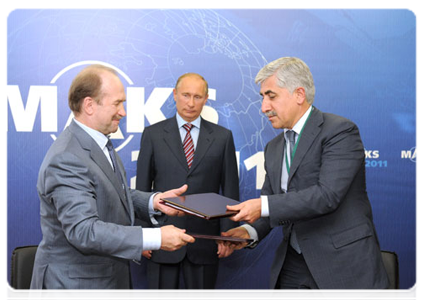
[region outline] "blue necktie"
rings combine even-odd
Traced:
[[[115,173],[118,171],[117,168],[118,167],[116,159],[114,152],[114,148],[112,143],[110,139],[108,139],[106,146],[109,152],[110,157],[112,161],[113,168]]]
[[[122,189],[126,189],[124,187],[124,182],[120,170],[119,172],[119,168],[117,162],[113,145],[110,139],[108,139],[106,146],[109,152],[110,158],[111,158],[115,174],[119,179],[122,185]]]

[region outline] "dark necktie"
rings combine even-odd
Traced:
[[[125,191],[124,177],[120,171],[119,169],[119,165],[117,163],[115,152],[113,145],[110,139],[108,139],[106,146],[108,150],[110,157],[112,161],[114,172],[120,182],[123,193],[122,196],[123,196],[124,204],[128,210],[129,212],[131,208],[127,208],[129,207],[127,206],[131,207],[131,204],[127,200],[126,189]],[[130,215],[130,217],[132,221],[132,217]]]
[[[194,146],[192,138],[190,132],[193,126],[192,124],[188,123],[187,123],[183,125],[183,127],[187,132],[185,138],[183,142],[183,147],[187,162],[188,166],[190,169],[193,161],[194,153]]]
[[[296,135],[295,131],[291,130],[287,130],[285,134],[287,138],[289,145],[289,156],[288,158],[289,166],[291,166],[291,161],[293,157],[292,158],[293,152],[293,150],[295,146],[295,135]]]
[[[120,170],[119,172],[119,167],[117,163],[117,162],[113,145],[110,139],[108,139],[106,146],[109,152],[110,157],[112,161],[114,172],[120,181],[120,182],[122,185],[122,189],[125,189],[124,182]]]
[[[295,145],[295,137],[296,133],[292,130],[285,131],[285,135],[288,141],[289,147],[289,154],[287,170],[290,170],[290,167],[292,162],[292,158],[293,152]],[[290,244],[292,247],[297,253],[301,253],[301,250],[297,239],[296,232],[293,225],[290,238]]]
[[[112,161],[113,168],[115,173],[118,173],[117,167],[118,167],[114,151],[114,148],[112,143],[110,139],[108,139],[106,146],[109,152],[110,157]]]

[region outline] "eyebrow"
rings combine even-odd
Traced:
[[[264,92],[264,95],[267,95],[272,93],[273,94],[277,94],[271,90],[266,90],[268,91]],[[259,94],[263,96],[263,93],[261,93]]]

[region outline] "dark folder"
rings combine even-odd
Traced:
[[[234,200],[223,196],[216,193],[204,193],[200,194],[197,194],[167,198],[160,199],[164,202],[164,204],[192,215],[194,215],[208,220],[217,218],[226,217],[233,215],[237,213],[237,211],[228,211],[226,208],[227,205],[236,205],[240,203],[240,202]]]
[[[227,236],[221,236],[207,235],[192,233],[187,232],[188,235],[190,235],[195,238],[204,239],[208,239],[224,241],[228,241],[234,243],[250,243],[254,240],[252,239],[247,239],[235,237]]]

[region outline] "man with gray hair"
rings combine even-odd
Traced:
[[[261,84],[260,93],[263,98],[262,111],[269,119],[275,129],[283,129],[282,133],[269,142],[265,148],[265,166],[266,174],[260,197],[227,208],[240,211],[230,219],[234,221],[246,221],[248,224],[230,230],[222,235],[255,239],[253,244],[232,245],[237,249],[247,246],[251,248],[264,239],[273,228],[282,226],[283,239],[277,249],[270,276],[270,287],[280,289],[354,289],[387,288],[388,278],[382,262],[381,253],[373,220],[371,206],[366,192],[365,171],[365,153],[357,126],[351,121],[339,116],[322,112],[313,106],[315,90],[312,75],[307,65],[301,59],[290,57],[284,57],[267,64],[256,76],[256,83]]]

